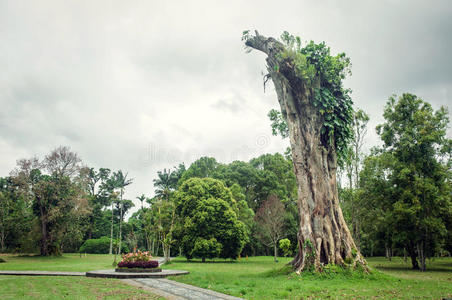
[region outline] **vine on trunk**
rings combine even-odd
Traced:
[[[353,118],[353,103],[350,96],[351,90],[343,87],[342,82],[351,72],[350,68],[351,64],[350,60],[344,53],[340,53],[335,56],[331,55],[329,47],[323,42],[317,44],[311,41],[303,47],[300,37],[291,35],[286,30],[280,37],[280,42],[284,45],[284,49],[276,56],[277,62],[274,67],[274,71],[278,72],[283,68],[293,68],[295,76],[306,84],[308,88],[314,88],[313,106],[318,107],[320,113],[323,117],[323,122],[321,130],[322,138],[325,148],[328,144],[335,147],[339,160],[343,157],[350,141],[353,136],[353,132],[351,126]],[[276,110],[271,110],[268,115],[272,123],[273,134],[280,134],[283,138],[289,136],[288,132],[288,128],[281,116],[280,112]],[[244,31],[242,39],[246,41],[250,36],[248,31]]]
[[[350,61],[343,53],[333,56],[325,43],[316,44],[312,41],[302,48],[301,39],[285,32],[279,40],[261,35],[257,32],[252,37],[248,32],[244,32],[243,39],[247,48],[261,51],[267,55],[267,73],[265,80],[272,79],[281,110],[277,112],[270,112],[269,116],[273,122],[273,131],[290,137],[292,158],[298,186],[298,204],[300,219],[298,235],[298,251],[291,263],[297,273],[306,270],[322,271],[325,265],[340,265],[354,268],[361,267],[367,271],[366,263],[355,243],[343,216],[339,203],[336,179],[337,157],[343,156],[347,149],[348,140],[353,136],[351,127],[353,114],[352,103],[349,90],[343,88],[342,81],[350,71]]]

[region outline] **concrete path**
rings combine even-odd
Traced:
[[[237,300],[242,299],[236,297],[201,288],[173,281],[166,279],[127,279],[123,281],[134,286],[140,287],[153,293],[166,298],[170,300],[191,299],[210,300]]]
[[[85,276],[85,272],[74,272],[54,271],[0,271],[0,275],[8,275],[29,276]]]

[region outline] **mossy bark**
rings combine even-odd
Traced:
[[[323,265],[330,264],[342,265],[350,264],[354,267],[360,265],[367,269],[365,260],[357,248],[345,221],[339,204],[336,180],[337,157],[333,142],[322,140],[321,130],[324,119],[318,108],[314,106],[314,90],[320,86],[315,80],[309,81],[301,79],[296,75],[294,62],[289,59],[281,60],[280,55],[285,46],[274,38],[266,38],[256,32],[256,36],[246,38],[245,46],[264,52],[267,56],[266,60],[269,76],[273,81],[282,113],[288,125],[294,169],[298,185],[298,206],[300,218],[298,237],[299,251],[291,262],[296,272],[314,268],[321,272]]]

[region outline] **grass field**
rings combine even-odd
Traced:
[[[423,273],[410,270],[410,264],[405,265],[399,258],[389,262],[381,258],[373,258],[368,260],[374,271],[369,275],[344,272],[326,274],[320,277],[310,274],[300,276],[282,271],[289,259],[281,258],[279,262],[275,264],[271,257],[254,257],[247,259],[241,259],[238,263],[219,261],[207,263],[193,262],[188,262],[184,259],[175,259],[167,268],[190,270],[190,275],[172,278],[173,280],[214,290],[236,296],[251,299],[370,299],[374,298],[383,299],[441,299],[445,297],[452,297],[452,259],[438,259],[430,264],[431,270]]]
[[[92,270],[107,269],[111,269],[114,258],[114,255],[102,255],[90,254],[82,257],[78,254],[66,254],[57,257],[53,256],[46,257],[36,256],[3,255],[0,255],[0,258],[6,259],[7,263],[0,263],[0,270],[29,270],[52,271],[71,271],[84,272]],[[121,259],[118,255],[117,260]]]
[[[118,280],[79,277],[27,276],[0,276],[0,299],[4,300],[21,299],[121,299],[164,299],[138,288],[123,283]]]
[[[119,280],[81,277],[31,276],[6,276],[0,275],[0,299],[86,299],[164,299],[150,293],[123,283]],[[75,271],[82,272],[99,269],[111,269],[114,255],[89,255],[80,257],[80,254],[65,254],[59,257],[22,256],[12,255],[0,255],[7,263],[0,263],[0,270],[29,270],[52,271]]]
[[[445,258],[428,261],[428,270],[423,273],[411,270],[409,262],[405,264],[402,258],[395,258],[390,262],[384,258],[371,258],[367,260],[373,271],[370,275],[345,272],[331,272],[318,276],[307,274],[297,276],[284,267],[290,258],[280,258],[278,263],[274,263],[272,257],[253,257],[233,262],[220,260],[204,263],[198,261],[188,262],[183,258],[177,258],[163,268],[189,270],[189,275],[171,278],[178,281],[249,299],[441,299],[445,297],[452,297],[452,258]],[[0,299],[64,299],[156,299],[156,297],[141,290],[124,284],[117,280],[76,277],[42,277],[0,276]],[[7,255],[0,256],[7,263],[0,263],[0,270],[14,270],[83,271],[112,268],[113,255],[89,255],[81,257],[77,254],[66,254],[61,257],[26,257]]]

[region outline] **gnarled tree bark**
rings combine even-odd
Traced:
[[[298,206],[300,218],[298,237],[299,250],[291,263],[297,273],[312,267],[319,271],[327,264],[343,265],[348,262],[353,266],[362,265],[367,271],[366,262],[357,248],[343,217],[339,203],[336,179],[337,157],[334,145],[322,140],[321,131],[324,119],[318,108],[313,105],[315,87],[319,89],[319,83],[310,85],[304,80],[297,77],[295,72],[294,63],[289,60],[278,61],[279,54],[286,48],[282,43],[273,38],[267,38],[256,32],[255,36],[247,37],[245,41],[246,46],[261,51],[267,55],[266,61],[269,75],[274,84],[282,114],[288,125],[294,168],[298,184]]]

